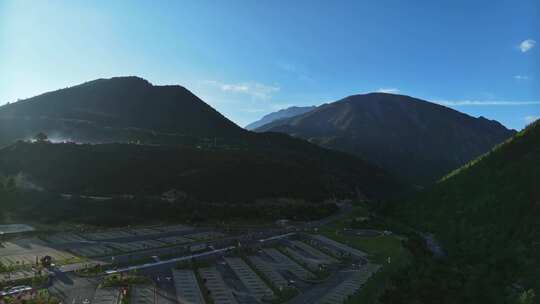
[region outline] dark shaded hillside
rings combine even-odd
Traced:
[[[530,303],[509,300],[516,294],[520,294],[532,288],[536,293],[536,304],[540,301],[540,122],[539,120],[491,152],[454,172],[432,187],[422,192],[405,204],[397,204],[398,214],[420,230],[434,233],[448,253],[448,277],[442,277],[431,268],[422,273],[416,273],[417,278],[413,278],[413,271],[408,276],[409,282],[428,279],[428,270],[434,276],[446,281],[444,288],[454,287],[444,290],[441,286],[439,296],[448,298],[444,303]],[[401,289],[396,290],[396,298],[406,298],[403,293],[407,289],[409,295],[422,294],[419,289],[426,286],[410,284],[402,281]],[[410,303],[404,300],[396,303]]]
[[[358,197],[378,200],[400,192],[405,188],[385,171],[354,156],[322,148],[306,141],[278,133],[254,133],[241,129],[181,86],[154,86],[145,80],[135,77],[120,77],[92,81],[81,85],[41,95],[0,108],[0,151],[0,177],[5,176],[11,181],[15,175],[24,177],[24,185],[33,185],[44,189],[43,193],[47,198],[27,198],[33,195],[21,190],[11,196],[6,216],[33,215],[45,206],[51,207],[46,216],[38,217],[54,222],[66,214],[78,214],[70,220],[90,221],[98,214],[102,220],[106,214],[109,223],[119,224],[120,218],[130,223],[139,221],[148,209],[155,208],[166,211],[153,212],[153,219],[167,218],[170,212],[173,220],[186,220],[179,213],[204,213],[214,218],[227,219],[234,208],[236,217],[255,216],[273,218],[277,216],[294,217],[327,214],[335,208],[335,204],[311,205],[331,198]],[[115,204],[100,203],[99,208],[87,216],[84,211],[89,205],[83,200],[58,201],[59,193],[89,196],[114,197]],[[42,131],[53,140],[99,143],[95,144],[64,144],[13,142],[17,139],[32,137]],[[179,203],[165,206],[159,197],[162,193],[174,189],[180,198]],[[132,206],[129,214],[117,214],[118,206]],[[274,203],[283,198],[294,203]],[[32,201],[23,207],[17,201]]]
[[[288,118],[306,113],[315,109],[315,106],[311,106],[301,107],[294,106],[284,109],[268,114],[264,116],[259,120],[249,124],[245,126],[245,129],[250,130],[254,130],[265,125],[280,119]]]
[[[322,149],[282,135],[265,136],[271,144],[283,143],[277,147],[261,145],[247,149],[210,149],[173,146],[152,146],[117,144],[89,145],[37,143],[19,143],[0,150],[0,174],[15,175],[21,172],[35,183],[51,192],[93,195],[114,195],[131,194],[157,195],[172,189],[177,189],[200,201],[223,202],[245,202],[266,198],[286,197],[318,201],[333,197],[348,197],[360,195],[372,198],[378,198],[400,190],[400,185],[380,169],[368,165],[353,157]]]
[[[394,174],[414,184],[427,184],[437,179],[474,158],[488,151],[497,144],[502,142],[514,133],[495,121],[491,121],[484,118],[475,118],[440,105],[406,96],[381,93],[372,93],[363,95],[354,95],[333,103],[323,105],[310,112],[287,119],[278,120],[257,129],[258,132],[270,131],[281,132],[306,139],[321,146],[354,154],[389,171]]]
[[[138,140],[146,140],[158,137],[158,141],[163,138],[170,140],[171,133],[177,136],[206,137],[237,137],[245,132],[183,87],[179,86],[154,86],[147,81],[137,77],[119,77],[108,79],[99,79],[69,88],[47,93],[0,107],[0,145],[10,144],[17,139],[29,138],[39,132],[44,132],[55,138],[84,142],[108,142]]]

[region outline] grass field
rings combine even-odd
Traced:
[[[382,265],[381,269],[371,277],[360,291],[345,303],[351,304],[356,303],[378,303],[378,299],[382,293],[390,285],[390,277],[399,270],[410,262],[411,258],[410,252],[402,245],[403,237],[396,235],[384,235],[373,237],[365,237],[348,234],[344,234],[343,230],[347,228],[351,228],[351,220],[356,217],[368,215],[366,211],[363,207],[355,207],[350,216],[342,220],[321,229],[320,233],[334,240],[363,251],[370,255],[368,258],[372,263]]]

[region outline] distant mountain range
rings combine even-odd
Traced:
[[[257,132],[280,132],[304,139],[324,147],[354,154],[389,171],[407,182],[418,185],[425,185],[432,182],[472,159],[488,151],[494,146],[513,135],[515,131],[509,130],[499,123],[482,117],[475,118],[443,106],[407,96],[382,93],[367,94],[350,96],[338,101],[322,105],[308,112],[293,117],[276,120],[256,129]]]
[[[245,129],[250,130],[254,130],[262,126],[283,118],[288,118],[306,113],[307,112],[311,111],[316,108],[316,106],[312,106],[300,107],[294,106],[288,108],[279,110],[279,111],[268,114],[264,116],[259,120],[249,124],[245,126]]]
[[[401,190],[402,186],[389,173],[356,157],[335,151],[328,150],[284,134],[262,134],[246,131],[230,121],[182,86],[155,86],[143,79],[135,77],[118,77],[110,79],[101,79],[45,94],[0,107],[0,141],[5,147],[0,150],[0,174],[13,176],[22,172],[32,181],[48,191],[89,195],[121,195],[127,193],[142,195],[157,195],[173,189],[185,193],[190,198],[207,202],[251,202],[259,199],[284,197],[317,201],[338,197],[350,197],[379,198]],[[99,144],[95,145],[78,144],[14,143],[18,139],[31,138],[39,132],[44,132],[53,140]]]

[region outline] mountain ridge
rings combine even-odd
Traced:
[[[518,133],[481,156],[448,174],[437,183],[399,203],[389,205],[392,214],[419,230],[434,233],[448,255],[447,260],[437,264],[421,264],[421,270],[406,271],[407,281],[395,281],[400,282],[387,303],[408,303],[419,296],[424,285],[415,285],[408,282],[431,281],[434,288],[431,295],[445,299],[447,303],[465,303],[494,302],[519,303],[508,299],[517,298],[527,290],[540,291],[540,245],[540,191],[537,184],[540,179],[540,121],[536,121]],[[430,303],[432,299],[424,298],[421,302]],[[449,289],[442,286],[454,286]]]
[[[381,93],[369,93],[349,96],[332,103],[324,104],[309,112],[298,116],[272,122],[255,130],[259,132],[269,131],[286,133],[296,137],[300,137],[324,147],[354,154],[391,172],[412,183],[423,185],[431,183],[445,174],[488,150],[512,135],[516,131],[506,129],[501,123],[483,118],[475,118],[450,108],[423,100],[404,95]]]
[[[49,92],[0,107],[0,144],[6,144],[15,140],[32,136],[38,132],[66,134],[66,137],[76,137],[77,134],[69,134],[73,129],[85,129],[88,134],[82,135],[74,141],[90,142],[94,141],[92,134],[99,134],[101,138],[106,132],[111,138],[109,142],[118,140],[116,133],[125,133],[127,129],[133,128],[164,133],[171,133],[194,136],[217,137],[233,137],[246,132],[207,104],[184,87],[177,85],[155,86],[146,80],[134,76],[105,79],[98,79],[67,88]]]
[[[346,196],[376,199],[403,189],[403,185],[385,171],[354,156],[323,148],[285,134],[261,134],[242,129],[181,86],[155,86],[139,77],[120,77],[90,81],[76,86],[47,93],[0,108],[0,143],[6,146],[0,150],[0,175],[13,176],[22,173],[43,188],[56,193],[73,193],[87,195],[113,195],[141,191],[143,195],[158,195],[173,188],[184,191],[196,200],[215,201],[221,197],[229,201],[251,201],[270,197],[304,197],[319,201],[325,198]],[[52,141],[38,140],[35,144],[18,140],[32,138],[39,133],[45,133]],[[206,184],[218,190],[213,194],[202,188]],[[269,182],[275,184],[275,192],[268,186]],[[152,176],[152,181],[144,182],[146,176]]]
[[[303,106],[305,107],[297,106],[292,106],[287,108],[276,111],[268,114],[264,116],[260,119],[245,126],[245,129],[250,130],[254,130],[265,125],[270,123],[274,121],[299,115],[303,114],[312,110],[316,108],[316,106]]]

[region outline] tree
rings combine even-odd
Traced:
[[[529,290],[523,292],[519,297],[518,303],[521,304],[533,304],[535,300],[535,293],[533,289],[529,289]]]
[[[37,134],[36,134],[34,138],[36,142],[41,143],[48,142],[48,137],[45,133],[41,132]]]
[[[7,178],[4,186],[6,190],[11,191],[15,190],[16,188],[16,183],[15,179],[11,176]]]

